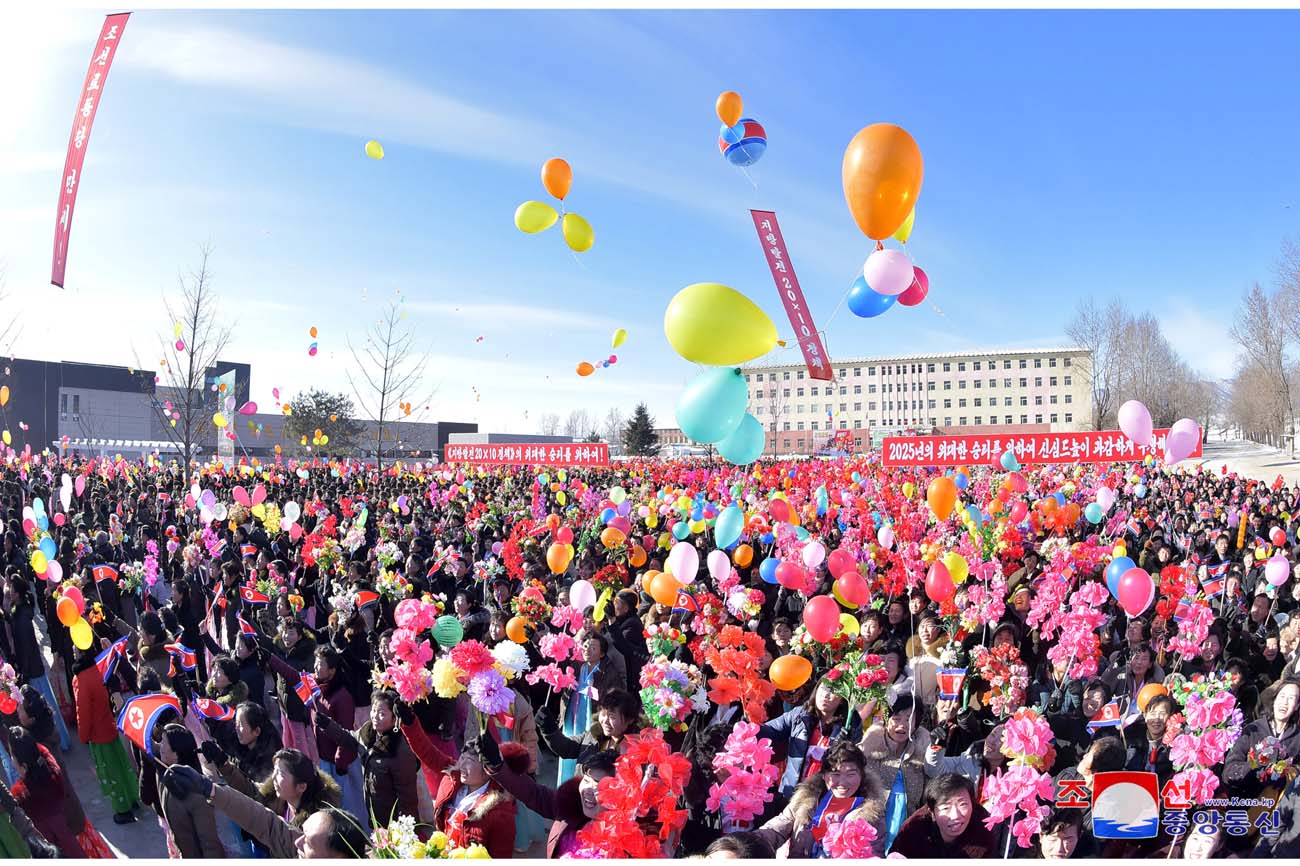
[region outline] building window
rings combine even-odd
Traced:
[[[1035,397],[1034,405],[1039,406],[1043,405],[1043,399],[1041,395]]]
[[[875,401],[868,402],[868,407],[869,411],[876,411],[877,405]]]
[[[1035,424],[1043,424],[1043,417],[1040,413],[1035,416]]]
[[[1009,378],[1005,378],[1003,381],[1003,388],[1011,388],[1013,379]]]
[[[844,378],[847,374],[847,368],[841,368],[838,372],[839,378]]]
[[[1005,423],[1009,425],[1013,423],[1013,416],[1009,415],[1005,415]]]
[[[964,397],[958,400],[958,408],[967,408],[967,401]]]
[[[1034,383],[1035,387],[1041,387],[1043,381],[1041,376],[1039,376],[1034,378]]]
[[[1027,369],[1027,359],[1019,359],[1019,369]]]
[[[962,415],[959,419],[959,426],[967,426],[967,417]]]
[[[1028,416],[1023,414],[1020,417],[1020,424],[1028,424]]]
[[[974,425],[977,426],[981,425],[982,420],[982,416],[974,416]]]
[[[1012,367],[1012,363],[1010,359],[1005,359],[1003,363],[1003,370],[1010,370]]]
[[[80,401],[79,394],[73,394],[72,397],[72,411],[74,415],[79,414],[80,410]]]
[[[755,415],[765,414],[764,406],[758,406],[755,411]]]
[[[981,370],[981,362],[977,360],[973,362],[972,367],[973,371],[977,372]]]
[[[951,366],[950,362],[944,362],[942,367],[942,371],[946,373],[951,371]]]
[[[1049,396],[1049,403],[1053,405],[1057,404],[1058,400],[1057,395],[1054,394]]]
[[[1056,375],[1049,378],[1049,386],[1056,387],[1058,383]]]
[[[853,374],[856,378],[861,376],[861,369],[860,367],[858,368],[854,368],[853,370]]]
[[[862,394],[862,385],[853,385],[853,394]]]
[[[1027,377],[1020,377],[1019,382],[1019,387],[1024,388],[1028,387],[1028,381]]]
[[[1072,413],[1065,413],[1064,419],[1066,423],[1072,423]]]
[[[1064,397],[1064,401],[1067,405],[1072,403],[1072,395],[1066,394]]]
[[[805,422],[799,420],[796,425],[797,430],[801,431],[805,429]]]
[[[66,415],[68,411],[68,395],[65,393],[60,395],[60,412]]]
[[[946,391],[951,390],[952,384],[950,380],[945,380],[943,384],[943,389]]]
[[[932,381],[927,383],[926,391],[934,391],[935,389],[936,383]]]
[[[926,373],[934,373],[936,364],[932,363],[927,363],[926,368]]]
[[[1020,396],[1019,401],[1019,406],[1027,406],[1027,396]]]
[[[1003,405],[1009,408],[1012,404],[1012,399],[1009,395],[1003,398]]]
[[[868,386],[868,392],[873,394],[877,392],[877,387],[874,383]]]
[[[839,388],[839,393],[842,397],[843,396],[847,394],[847,386],[843,386]]]
[[[1042,367],[1042,358],[1034,358],[1034,367],[1037,369]]]
[[[951,398],[945,398],[943,401],[943,408],[948,409],[952,408],[952,402]]]
[[[762,399],[764,396],[764,392],[761,388],[755,392],[755,399]]]
[[[951,416],[944,416],[944,426],[952,426],[952,420]]]
[[[791,422],[785,421],[783,427],[783,431],[791,431]],[[785,440],[787,441],[787,447],[789,447],[789,440]]]
[[[796,389],[796,395],[799,397],[803,397],[805,394],[805,389],[801,387]]]
[[[1049,359],[1049,367],[1055,368],[1057,365],[1057,358],[1053,357]]]
[[[927,408],[931,410],[936,408],[936,400],[927,400]]]
[[[803,404],[798,404],[796,408],[796,412],[800,414],[804,413],[805,409]]]
[[[788,398],[791,396],[791,392],[789,388],[784,388],[783,391],[783,397]]]
[[[843,412],[848,410],[847,409],[847,403],[840,403],[839,406],[839,411]]]
[[[862,403],[860,402],[856,402],[852,405],[854,405],[854,411],[861,411],[862,409]]]
[[[982,406],[982,398],[974,398],[974,406],[978,408]]]
[[[800,380],[804,379],[804,371],[799,369],[796,373],[796,379]]]
[[[883,375],[887,376],[892,375],[892,367],[888,366],[884,366],[882,370]]]
[[[1050,422],[1054,424],[1058,422],[1058,416],[1055,412],[1050,415]]]
[[[964,372],[966,369],[966,362],[958,362],[958,372]]]
[[[876,374],[876,368],[873,366],[868,368],[868,375],[871,376],[875,376]]]
[[[745,374],[744,377],[745,380],[748,384],[751,380],[750,374]]]
[[[839,423],[839,429],[847,429],[847,421],[845,420],[840,420]]]
[[[784,439],[784,447],[787,451],[791,449],[791,440],[787,438],[788,439]],[[787,431],[789,428],[787,424]]]
[[[967,381],[963,379],[958,381],[958,389],[963,391],[966,387]]]
[[[783,374],[783,380],[788,381],[790,378],[790,372],[786,370]]]
[[[814,420],[811,424],[811,430],[815,431],[819,430],[819,422]]]
[[[1068,367],[1072,366],[1072,359],[1069,357],[1065,357],[1063,360],[1063,366]]]
[[[1067,375],[1068,376],[1064,376],[1064,385],[1068,387],[1072,385],[1072,377]]]

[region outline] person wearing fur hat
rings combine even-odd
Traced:
[[[463,848],[475,843],[483,845],[492,859],[508,859],[514,856],[516,802],[513,796],[488,774],[484,765],[496,755],[492,746],[485,747],[480,738],[469,740],[459,758],[454,760],[441,751],[430,739],[418,722],[410,715],[410,721],[403,719],[402,733],[424,768],[433,795],[434,827],[447,835],[452,845]],[[530,759],[527,750],[519,743],[505,742],[497,750],[508,768],[517,774],[527,774]]]
[[[345,742],[357,751],[362,765],[366,809],[378,825],[387,826],[395,817],[404,816],[419,818],[417,788],[419,762],[398,725],[398,696],[394,692],[380,689],[372,693],[368,720],[354,733],[343,728],[333,719],[322,713],[315,716],[334,739]]]
[[[838,741],[827,750],[819,772],[811,776],[797,787],[784,810],[756,831],[774,850],[788,844],[788,858],[826,857],[823,845],[827,832],[834,824],[848,820],[865,820],[877,830],[876,855],[883,853],[885,832],[882,825],[885,812],[886,792],[876,775],[868,770],[862,751],[852,742]]]

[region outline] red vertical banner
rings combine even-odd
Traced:
[[[51,283],[63,288],[72,218],[90,133],[116,49],[130,12],[107,16],[95,47],[82,90],[77,101],[63,174],[61,178],[55,232]]]
[[[831,381],[833,377],[830,364],[799,284],[774,212],[751,210],[751,215],[770,270],[790,322],[793,327],[811,379]]]

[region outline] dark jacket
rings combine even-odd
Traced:
[[[14,654],[13,665],[16,673],[28,681],[45,675],[46,671],[34,627],[34,611],[30,604],[24,599],[13,611],[10,620],[13,637],[13,650]]]
[[[984,821],[989,815],[982,806],[976,803],[965,832],[950,844],[944,842],[929,807],[924,806],[911,815],[904,823],[890,849],[891,853],[898,853],[907,858],[981,859],[998,856],[993,834],[985,828]]]
[[[627,669],[627,690],[633,694],[638,693],[640,688],[639,677],[641,669],[650,659],[648,648],[644,636],[644,625],[634,611],[630,611],[622,616],[617,618],[610,624],[609,633],[615,646],[623,656]]]
[[[583,811],[579,790],[582,777],[576,776],[555,789],[540,784],[529,775],[514,772],[503,763],[498,769],[488,769],[489,775],[506,791],[513,795],[518,802],[544,819],[553,820],[548,836],[546,857],[550,859],[556,858],[558,848],[566,834],[580,830],[589,820]]]
[[[329,731],[337,739],[347,744],[357,752],[362,763],[367,808],[378,824],[386,826],[396,817],[406,815],[419,819],[417,787],[416,782],[420,764],[414,752],[400,730],[378,735],[368,720],[355,734],[343,728],[330,718]]]
[[[1250,766],[1248,756],[1250,749],[1273,735],[1270,719],[1259,719],[1245,726],[1240,736],[1229,751],[1224,763],[1223,778],[1231,794],[1240,797],[1253,797],[1262,792],[1265,786]],[[1286,755],[1294,759],[1300,759],[1300,728],[1293,721],[1279,739]]]
[[[785,744],[787,758],[785,771],[778,784],[778,792],[788,797],[803,778],[803,768],[809,747],[809,741],[815,725],[813,712],[799,706],[764,724],[761,728],[758,736],[770,739],[773,745]],[[847,724],[837,723],[830,733],[830,741],[842,739],[857,743],[862,737],[861,720],[857,714],[849,712]]]

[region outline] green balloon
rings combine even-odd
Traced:
[[[458,644],[463,639],[463,628],[460,622],[455,616],[445,615],[438,618],[432,631],[435,639],[441,646],[449,648]]]

